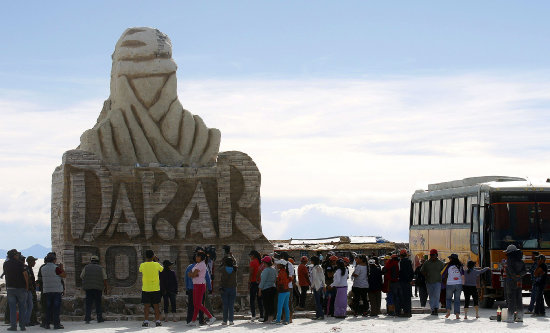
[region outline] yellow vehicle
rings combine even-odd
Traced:
[[[428,190],[418,190],[413,194],[411,202],[409,243],[412,257],[416,268],[421,258],[427,257],[431,248],[439,250],[439,257],[446,260],[451,253],[456,253],[465,265],[468,260],[472,260],[482,267],[492,267],[490,271],[480,277],[480,296],[481,306],[492,307],[495,300],[503,300],[505,250],[508,245],[513,244],[523,251],[525,262],[528,268],[532,265],[531,252],[536,251],[550,259],[550,182],[536,184],[522,178],[499,176],[485,176],[468,178],[459,180],[428,185]],[[531,277],[528,273],[523,279],[523,290],[531,290]],[[550,298],[550,278],[543,294],[549,306]]]

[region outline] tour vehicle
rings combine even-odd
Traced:
[[[412,197],[410,211],[410,225],[409,244],[412,257],[416,268],[421,258],[428,258],[429,250],[433,248],[439,250],[439,259],[446,260],[451,253],[456,253],[464,264],[469,260],[473,260],[480,267],[492,268],[480,277],[480,296],[481,306],[491,307],[495,300],[504,300],[505,255],[504,251],[510,243],[516,245],[522,252],[528,270],[533,263],[531,255],[534,250],[550,259],[550,181],[536,183],[523,178],[502,176],[482,176],[428,185],[428,190],[416,190]],[[531,290],[531,277],[528,273],[523,279],[523,290]],[[544,294],[547,304],[550,300],[550,278],[548,278]]]

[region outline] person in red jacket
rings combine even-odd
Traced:
[[[250,298],[251,320],[255,322],[256,316],[256,301],[258,302],[258,306],[260,314],[260,318],[263,318],[263,305],[261,296],[258,295],[258,287],[259,283],[258,278],[258,272],[261,262],[261,257],[259,252],[255,250],[251,250],[249,254],[250,258],[249,269],[249,286]]]
[[[301,258],[301,262],[298,268],[298,280],[300,288],[300,292],[299,307],[302,311],[305,307],[306,297],[308,289],[311,284],[309,277],[309,271],[307,267],[308,259],[305,255]]]
[[[398,301],[397,296],[399,276],[399,259],[396,254],[392,255],[390,260],[387,260],[383,269],[384,277],[384,284],[383,289],[387,294],[387,315],[395,316],[395,309]]]

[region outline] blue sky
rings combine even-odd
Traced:
[[[134,26],[154,26],[170,36],[178,69],[178,90],[182,105],[222,132],[222,150],[237,149],[251,154],[262,171],[262,210],[264,230],[269,238],[318,237],[340,234],[379,235],[392,240],[407,241],[408,200],[416,188],[426,188],[428,183],[484,174],[499,174],[548,178],[550,124],[547,111],[550,104],[550,22],[547,18],[550,5],[547,1],[469,1],[453,2],[431,1],[207,1],[132,1],[56,2],[30,1],[3,3],[0,23],[2,39],[0,58],[0,158],[2,177],[0,184],[0,210],[0,248],[25,247],[37,243],[49,246],[49,184],[54,167],[60,164],[62,152],[77,146],[80,134],[93,125],[109,92],[110,56],[117,40],[126,28]]]

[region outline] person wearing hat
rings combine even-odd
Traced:
[[[86,324],[89,324],[91,320],[92,305],[95,303],[97,322],[100,323],[104,321],[102,314],[103,313],[102,306],[102,293],[108,291],[107,275],[104,267],[100,266],[99,256],[92,255],[90,259],[90,263],[85,266],[81,273],[80,277],[82,280],[82,289],[86,292],[85,305],[85,320]]]
[[[178,291],[178,283],[176,273],[171,269],[174,263],[169,260],[163,260],[163,271],[159,273],[160,287],[161,294],[163,299],[163,304],[164,320],[167,322],[169,319],[169,313],[171,313],[172,321],[177,321],[176,315],[176,298]]]
[[[25,268],[27,272],[29,280],[29,286],[27,303],[26,324],[27,327],[34,326],[38,324],[36,312],[37,310],[37,305],[36,282],[35,275],[33,269],[36,263],[36,258],[32,256],[28,256],[26,259],[27,264]]]
[[[548,269],[545,263],[545,256],[541,254],[537,259],[537,268],[534,272],[534,288],[536,291],[536,300],[534,310],[534,314],[531,316],[538,317],[545,317],[545,310],[543,292],[546,285],[547,275]]]
[[[382,272],[380,266],[377,264],[375,259],[369,259],[368,264],[369,264],[368,273],[368,298],[370,305],[370,316],[376,317],[380,314],[381,302],[381,295],[383,282],[382,279]]]
[[[334,312],[334,304],[336,296],[337,290],[331,286],[334,280],[334,273],[336,269],[336,264],[338,257],[334,255],[332,251],[328,253],[327,258],[323,266],[325,273],[326,292],[326,296],[324,299],[324,305],[326,309],[326,315],[333,316]]]
[[[426,260],[423,257],[420,261],[420,265],[415,269],[414,275],[415,297],[418,290],[419,294],[420,304],[423,309],[426,305],[428,297],[428,294],[426,285],[426,281],[424,276],[421,272],[422,267]]]
[[[528,271],[529,274],[531,278],[531,287],[532,285],[530,302],[526,312],[524,313],[529,314],[533,314],[534,309],[535,305],[537,292],[535,284],[535,278],[534,273],[538,266],[539,251],[532,251],[531,254],[531,258],[533,262]]]
[[[435,249],[431,249],[429,259],[422,266],[421,272],[424,276],[426,281],[426,286],[428,293],[429,297],[429,301],[432,315],[438,315],[439,304],[441,289],[441,284],[442,280],[441,273],[444,267],[444,263],[438,258],[438,251]]]
[[[462,292],[462,288],[465,281],[463,265],[460,261],[458,255],[453,253],[448,257],[450,260],[445,266],[442,272],[442,283],[444,284],[446,291],[446,311],[445,319],[450,316],[452,306],[453,306],[452,301],[454,297],[454,312],[456,319],[460,319],[460,296]]]
[[[5,276],[9,311],[10,327],[6,330],[11,331],[17,331],[17,311],[18,309],[20,318],[26,318],[27,294],[28,296],[29,284],[28,275],[23,263],[20,258],[20,254],[15,248],[7,252],[7,259],[3,265],[3,269]],[[25,320],[19,319],[19,325],[21,330],[26,330]]]
[[[264,307],[264,316],[262,322],[269,322],[269,317],[275,318],[276,312],[275,300],[277,292],[276,285],[277,274],[277,270],[273,266],[273,262],[271,256],[264,256],[262,259],[262,265],[265,265],[260,277],[259,294],[262,298]]]
[[[397,315],[396,310],[399,309],[399,293],[400,295],[399,287],[400,289],[399,280],[399,258],[396,254],[392,254],[389,260],[387,260],[384,267],[382,271],[384,274],[384,283],[385,287],[384,289],[387,294],[386,302],[387,300],[387,315],[392,316]]]
[[[525,265],[522,259],[523,255],[522,253],[515,245],[510,244],[505,251],[507,257],[505,271],[506,272],[505,285],[506,296],[508,307],[508,322],[523,322],[522,282],[522,278],[527,272]]]
[[[64,329],[60,322],[60,314],[62,298],[62,295],[64,291],[64,285],[62,279],[66,277],[66,274],[63,268],[63,264],[57,264],[57,257],[55,252],[49,252],[45,259],[45,264],[40,268],[39,275],[41,275],[41,285],[43,294],[42,295],[45,299],[45,305],[46,311],[45,318],[42,324],[44,328],[49,329],[52,321],[55,329]]]
[[[305,310],[306,296],[308,291],[311,284],[309,277],[309,271],[307,266],[308,260],[307,256],[302,256],[300,265],[298,267],[298,279],[300,290],[299,306],[300,310]]]
[[[414,276],[414,272],[411,261],[408,257],[408,253],[406,249],[402,249],[400,252],[399,273],[399,297],[398,295],[399,302],[397,311],[397,315],[403,317],[411,317],[412,306],[411,302],[412,294],[412,283]]]
[[[288,271],[288,263],[285,259],[280,259],[276,262],[278,269],[278,274],[276,280],[276,288],[278,293],[277,306],[277,313],[275,323],[280,325],[283,310],[285,313],[285,324],[290,324],[290,316],[289,301],[291,286],[292,281]]]

